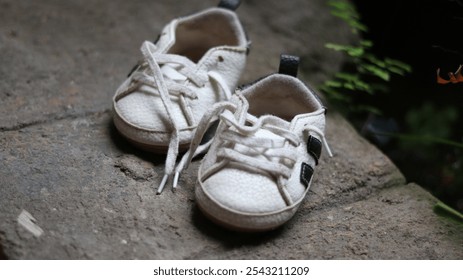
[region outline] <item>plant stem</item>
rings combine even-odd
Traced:
[[[446,139],[425,135],[419,136],[421,135],[413,135],[396,133],[380,132],[374,132],[374,134],[380,135],[389,136],[397,138],[404,140],[422,142],[441,144],[452,146],[458,148],[463,149],[463,143],[461,143],[453,141]]]

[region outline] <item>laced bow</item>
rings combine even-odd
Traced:
[[[187,58],[179,55],[159,53],[155,52],[157,46],[146,40],[142,45],[141,49],[144,59],[144,63],[132,74],[130,84],[120,93],[119,98],[130,94],[143,85],[156,89],[159,94],[167,116],[167,122],[171,131],[171,135],[165,165],[165,174],[158,188],[158,194],[162,191],[170,175],[174,172],[175,164],[179,151],[179,126],[173,111],[174,104],[171,99],[171,95],[179,97],[179,104],[185,114],[185,117],[190,126],[194,126],[195,121],[192,113],[186,103],[185,98],[194,99],[199,99],[195,91],[199,88],[204,87],[209,80],[216,82],[224,94],[227,100],[231,97],[231,93],[226,83],[219,73],[212,71],[207,72],[198,68],[197,65]],[[174,188],[176,187],[178,179],[178,174],[174,180]]]
[[[299,137],[289,130],[289,123],[279,118],[270,115],[257,118],[247,113],[248,104],[245,102],[238,106],[230,102],[223,102],[217,104],[206,113],[199,124],[189,150],[184,156],[177,167],[174,183],[176,187],[179,174],[182,170],[187,168],[193,157],[205,151],[210,145],[212,140],[200,146],[199,144],[211,121],[218,116],[228,127],[226,130],[215,136],[231,144],[219,150],[218,156],[225,160],[236,162],[261,171],[268,173],[273,176],[287,178],[291,175],[291,170],[297,157],[296,149],[288,149],[287,145],[291,145],[296,148],[300,143]],[[302,131],[317,134],[321,139],[330,157],[333,156],[323,132],[317,127],[313,125],[306,125]],[[277,137],[270,138],[257,136],[257,131],[267,130]]]

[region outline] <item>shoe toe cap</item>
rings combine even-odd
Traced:
[[[247,171],[237,168],[226,168],[208,178],[203,184],[204,191],[214,200],[222,206],[237,212],[252,214],[263,214],[277,211],[285,208],[286,204],[281,195],[277,185],[271,177],[265,175]]]
[[[116,114],[128,124],[138,128],[156,131],[167,131],[169,127],[166,114],[161,102],[160,98],[155,97],[143,92],[135,92],[119,100],[115,104],[115,108]]]
[[[114,102],[114,123],[119,132],[126,137],[136,143],[148,145],[167,147],[170,140],[173,129],[173,125],[169,121],[166,110],[160,97],[148,92],[137,91],[130,94]],[[180,132],[179,131],[180,144],[184,144],[189,142],[192,136],[193,127],[188,126],[179,106],[172,106],[171,111],[174,117]]]

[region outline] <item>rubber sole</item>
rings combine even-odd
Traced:
[[[201,182],[199,182],[195,190],[196,202],[202,213],[213,222],[219,225],[234,231],[243,232],[261,232],[273,230],[281,226],[293,217],[298,208],[299,204],[297,204],[279,211],[273,212],[267,214],[263,213],[256,214],[248,213],[242,213],[233,210],[221,205],[215,201],[206,193],[202,190]]]
[[[138,142],[125,136],[123,137],[128,140],[131,144],[142,150],[153,153],[158,154],[167,154],[168,150],[168,146],[162,146],[154,145],[143,143]],[[189,149],[190,145],[190,143],[186,143],[184,144],[180,144],[179,147],[179,152],[181,153],[185,152]]]

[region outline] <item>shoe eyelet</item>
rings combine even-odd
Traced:
[[[223,62],[224,60],[225,59],[221,56],[218,56],[218,60],[219,62]]]

